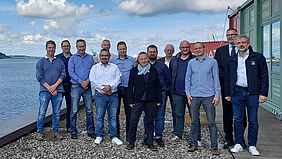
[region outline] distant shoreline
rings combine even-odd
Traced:
[[[31,56],[21,55],[8,55],[10,56],[4,55],[6,56],[0,56],[0,59],[38,59],[42,57]]]

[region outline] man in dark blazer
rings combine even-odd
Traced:
[[[253,156],[257,156],[260,154],[256,148],[259,125],[258,124],[258,109],[259,103],[264,103],[267,99],[269,86],[268,75],[268,70],[265,57],[261,54],[256,52],[251,52],[249,49],[250,42],[248,37],[244,35],[240,35],[235,39],[235,43],[238,48],[238,54],[231,56],[226,68],[225,73],[225,82],[224,84],[225,88],[224,93],[225,99],[232,102],[233,110],[234,126],[235,146],[231,150],[231,152],[236,153],[243,151],[244,143],[244,130],[245,130],[243,122],[244,118],[245,107],[247,109],[248,117],[248,141],[249,151]]]
[[[222,98],[223,114],[223,123],[224,127],[223,128],[225,135],[225,141],[224,148],[227,148],[234,145],[233,132],[233,116],[232,103],[224,99],[223,95],[224,89],[224,74],[226,66],[227,63],[230,58],[230,56],[237,53],[238,51],[234,43],[234,39],[238,36],[238,31],[235,29],[231,28],[227,30],[226,35],[229,44],[224,46],[220,47],[216,50],[215,57],[213,57],[217,60],[219,67],[219,74],[221,89]],[[245,125],[246,128],[246,121],[244,121]]]

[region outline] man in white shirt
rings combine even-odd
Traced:
[[[93,66],[91,69],[89,77],[91,83],[95,88],[95,95],[96,117],[96,135],[95,144],[100,144],[103,138],[104,132],[104,118],[106,110],[108,115],[108,124],[110,131],[110,135],[113,144],[120,145],[123,143],[117,137],[117,130],[116,117],[118,105],[118,100],[117,87],[121,81],[121,73],[117,65],[113,64],[114,63],[109,63],[110,56],[110,52],[106,49],[101,49],[99,56],[101,62]]]

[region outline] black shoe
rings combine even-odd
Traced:
[[[163,138],[157,138],[156,140],[157,144],[161,147],[164,147],[164,143],[162,139]]]
[[[142,141],[142,145],[147,146],[148,146],[147,139],[148,138],[144,138],[143,143]]]
[[[135,146],[134,147],[134,143],[129,143],[126,148],[128,150],[133,150]]]
[[[96,137],[95,133],[88,133],[88,137],[95,139]]]
[[[148,147],[150,150],[154,151],[158,151],[157,147],[153,144],[149,144]]]
[[[71,134],[71,139],[78,139],[77,134]]]
[[[234,144],[234,142],[230,142],[228,141],[224,143],[224,147],[222,148],[227,149],[228,149],[228,148],[233,146]]]

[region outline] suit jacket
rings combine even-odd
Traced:
[[[147,84],[146,84],[144,79],[144,75],[138,75],[138,71],[137,67],[134,67],[130,72],[128,88],[128,103],[130,104],[134,104],[139,102],[143,102],[141,100],[143,96],[145,91],[146,91],[146,101],[156,102],[158,103],[162,103],[162,96],[161,87],[159,79],[157,70],[151,66],[149,74],[149,76]]]
[[[247,76],[248,92],[251,95],[259,95],[268,96],[269,83],[268,74],[268,70],[265,57],[260,53],[250,51],[248,57],[245,62]],[[235,56],[231,56],[226,68],[225,68],[224,95],[225,97],[234,95],[234,90],[237,80],[238,55],[236,54]]]
[[[163,58],[158,59],[159,61],[165,63],[165,57],[161,57]]]
[[[225,83],[224,82],[224,74],[226,66],[230,58],[229,47],[229,45],[225,45],[225,46],[220,47],[216,50],[215,57],[214,57],[217,61],[219,68],[218,66],[219,70],[219,75],[221,84]]]

